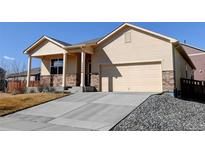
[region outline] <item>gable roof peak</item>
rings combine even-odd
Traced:
[[[57,39],[44,35],[42,37],[38,39],[38,40],[25,50],[24,51],[23,53],[27,54],[29,51],[31,49],[36,46],[44,40],[47,40],[61,47],[62,48],[67,47],[65,46],[70,46],[72,45],[66,42],[61,41]]]
[[[140,31],[146,33],[155,37],[156,37],[169,41],[171,43],[175,43],[179,41],[175,39],[161,34],[151,31],[147,29],[142,28],[132,24],[128,23],[125,23],[123,24],[114,30],[103,38],[96,43],[99,44],[108,38],[122,29],[126,27],[129,27]]]

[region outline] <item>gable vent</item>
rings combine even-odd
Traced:
[[[126,32],[124,35],[124,39],[125,43],[130,43],[131,41],[131,32]]]

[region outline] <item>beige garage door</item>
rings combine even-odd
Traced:
[[[145,63],[141,64],[129,64],[121,65],[123,64],[117,65],[102,65],[101,68],[101,90],[104,92],[112,91],[115,92],[162,92],[162,76],[161,63]]]

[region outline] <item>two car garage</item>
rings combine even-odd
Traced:
[[[155,62],[149,62],[133,63],[113,64],[103,64],[100,66],[101,82],[101,91],[106,92],[162,92],[162,69],[160,60]]]

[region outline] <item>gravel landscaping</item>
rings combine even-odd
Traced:
[[[142,131],[180,131],[187,130],[185,131],[200,130],[205,130],[205,104],[192,101],[187,101],[175,98],[167,94],[162,94],[164,95],[154,95],[150,97],[144,102],[139,106],[123,120],[115,126],[112,130],[117,131],[133,131],[137,130]]]

